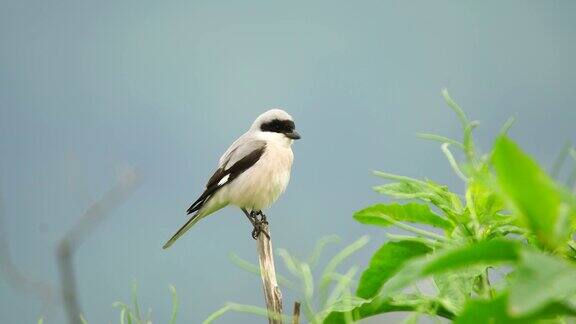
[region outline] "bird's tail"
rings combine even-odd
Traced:
[[[199,210],[198,212],[191,217],[170,239],[163,245],[163,249],[167,249],[168,248],[178,239],[184,234],[195,224],[201,219],[203,218],[203,214],[202,216]]]

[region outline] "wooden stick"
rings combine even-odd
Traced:
[[[265,299],[268,312],[268,319],[270,324],[282,324],[282,295],[277,282],[273,257],[273,252],[271,240],[262,231],[257,240],[257,247],[259,258],[260,272],[263,284]],[[263,230],[270,235],[270,231],[267,224],[263,224]]]
[[[300,306],[301,306],[300,302],[296,301],[294,304],[293,317],[292,324],[298,324],[300,323],[299,319],[300,315]]]

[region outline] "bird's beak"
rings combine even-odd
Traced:
[[[285,136],[291,139],[296,140],[300,139],[301,138],[300,134],[296,131],[293,131],[289,133],[285,133]]]

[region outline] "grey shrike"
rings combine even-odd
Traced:
[[[279,109],[272,109],[260,115],[253,123],[249,130],[237,139],[220,158],[217,169],[208,182],[204,191],[200,196],[187,210],[187,214],[195,214],[163,245],[164,250],[169,247],[198,221],[230,204],[240,207],[253,226],[252,236],[255,240],[261,232],[268,236],[262,229],[262,224],[267,222],[262,210],[269,207],[287,187],[289,181],[293,157],[291,146],[294,140],[300,139],[300,135],[295,130],[295,125],[292,117],[284,111]]]

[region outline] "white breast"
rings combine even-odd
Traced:
[[[256,164],[242,174],[227,186],[227,197],[230,203],[241,208],[245,208],[249,210],[260,210],[268,208],[271,204],[277,200],[280,195],[286,188],[290,179],[290,175],[293,159],[293,153],[290,146],[280,145],[269,142],[264,153]]]

